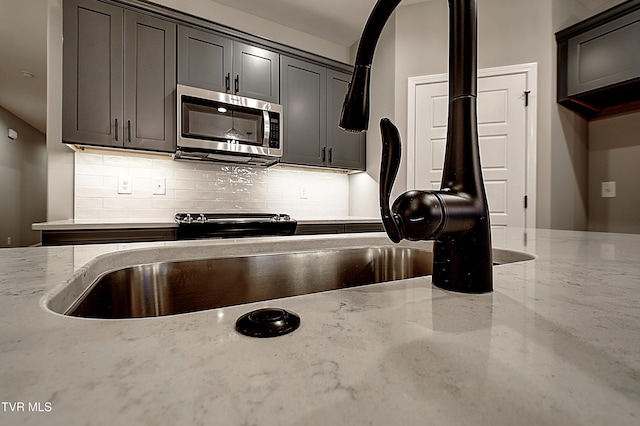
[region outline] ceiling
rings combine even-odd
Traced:
[[[47,8],[50,0],[0,0],[0,99],[0,105],[44,133],[46,129],[46,76]],[[368,15],[376,0],[208,0],[299,30],[344,46],[351,46],[358,38]],[[611,3],[613,0],[576,0],[585,7],[592,9],[603,3]],[[406,5],[430,0],[404,0],[401,5]],[[23,70],[31,73],[34,77],[23,77]]]
[[[344,46],[350,46],[358,40],[366,20],[374,5],[377,0],[285,0],[213,0],[217,3],[225,5],[307,33]],[[428,0],[404,0],[401,5],[423,2]]]

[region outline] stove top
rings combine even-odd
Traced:
[[[294,235],[297,225],[297,221],[293,219],[287,214],[259,213],[179,213],[175,215],[175,220],[178,224],[177,237],[182,240],[187,239],[224,238],[235,237],[275,236],[282,235]]]
[[[259,213],[179,213],[175,215],[175,221],[180,225],[185,224],[224,223],[251,223],[274,222],[284,222],[295,221],[287,214]]]

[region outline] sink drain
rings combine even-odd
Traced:
[[[280,308],[264,308],[249,312],[240,317],[236,322],[236,330],[244,335],[252,337],[260,337],[262,338],[279,336],[290,333],[298,328],[300,324],[300,317],[296,314]]]

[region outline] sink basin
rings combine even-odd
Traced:
[[[430,275],[432,271],[432,253],[429,244],[419,248],[400,245],[372,245],[364,247],[337,247],[329,245],[323,248],[292,251],[289,243],[281,242],[261,246],[256,242],[252,246],[259,250],[255,254],[240,256],[223,254],[211,259],[205,255],[210,249],[206,246],[185,247],[181,253],[172,252],[170,261],[161,249],[123,252],[96,258],[95,262],[85,267],[61,289],[45,297],[42,304],[52,311],[69,316],[108,319],[154,317],[184,313],[371,284]],[[494,264],[502,264],[530,260],[536,257],[525,253],[509,250],[493,249]],[[332,240],[314,241],[313,244],[335,244]],[[372,242],[384,239],[371,238]]]
[[[162,316],[196,311],[370,284],[429,275],[432,270],[432,255],[430,251],[412,248],[388,246],[384,247],[350,248],[210,259],[160,262],[127,267],[103,274],[63,314],[71,316],[93,318],[132,318]]]

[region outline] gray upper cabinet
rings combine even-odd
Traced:
[[[270,102],[279,103],[279,54],[268,50],[246,44],[226,38],[214,33],[180,25],[178,32],[178,83],[215,91],[229,93]]]
[[[71,143],[79,143],[106,146],[122,146],[123,96],[123,10],[118,7],[89,0],[65,0],[63,16],[63,141]]]
[[[332,70],[315,64],[284,56],[281,59],[281,97],[284,110],[284,151],[282,162],[292,164],[338,168],[353,170],[365,170],[365,134],[355,134],[346,132],[337,127],[344,97],[347,91],[350,75]]]
[[[63,93],[63,142],[118,147],[147,150],[173,152],[175,148],[175,75],[176,53],[175,45],[176,33],[175,24],[157,18],[93,0],[64,0]]]
[[[63,143],[153,151],[176,152],[176,83],[282,104],[284,108],[283,124],[284,152],[282,163],[365,171],[365,134],[351,134],[338,129],[338,122],[350,77],[347,65],[236,31],[141,0],[110,1],[92,0],[63,0]]]
[[[257,47],[238,42],[234,42],[234,60],[233,64],[234,78],[234,89],[236,94],[252,98],[264,100],[268,102],[280,103],[279,76],[279,63],[280,55],[276,53]]]
[[[327,161],[330,166],[339,168],[343,168],[353,170],[366,170],[366,141],[364,132],[360,133],[347,132],[339,128],[338,124],[342,111],[344,100],[348,90],[351,75],[332,70],[328,70],[327,77],[327,140],[328,156]]]
[[[176,36],[176,28],[175,24],[137,13],[125,11],[125,50],[124,109],[126,124],[124,146],[129,148],[149,150],[174,152],[176,144],[176,113],[175,86],[176,76],[175,72],[176,56],[175,44]]]
[[[182,26],[178,26],[178,83],[219,92],[228,92],[231,88],[232,59],[233,41],[215,34]]]
[[[284,56],[281,59],[281,101],[284,111],[283,157],[280,162],[303,165],[320,166],[325,165],[327,156],[326,147],[326,68]]]

